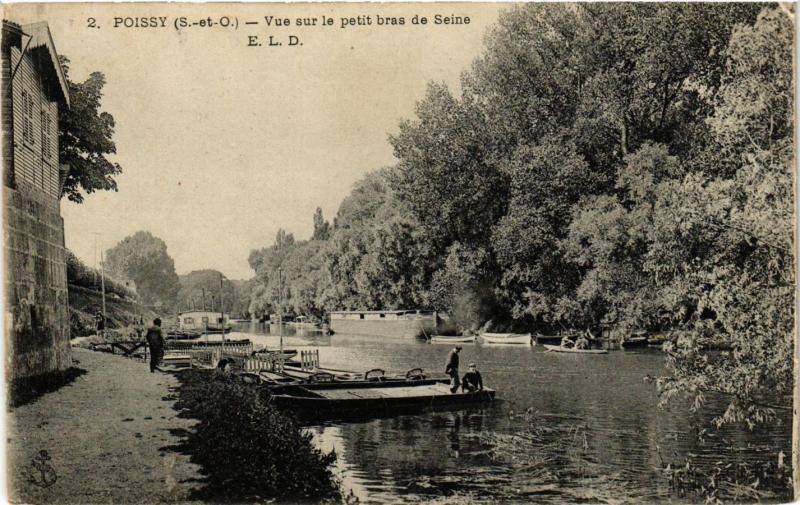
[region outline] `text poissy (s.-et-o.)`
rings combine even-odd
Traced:
[[[356,27],[426,26],[470,25],[471,21],[469,16],[436,13],[432,16],[425,16],[417,14],[410,16],[401,15],[363,14],[347,16],[331,17],[326,15],[294,17],[267,15],[251,19],[243,19],[244,25],[262,25],[270,28],[293,27],[337,27],[341,29]],[[204,28],[239,28],[239,20],[237,16],[224,15],[218,18],[206,17],[195,19],[184,17],[171,18],[166,16],[115,16],[111,19],[110,27],[117,29],[161,29],[172,27],[178,29],[195,27]],[[100,22],[94,17],[87,19],[87,28],[100,28]]]

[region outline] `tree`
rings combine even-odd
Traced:
[[[430,84],[425,97],[416,107],[417,120],[401,122],[399,134],[389,137],[399,162],[389,182],[398,199],[406,205],[426,236],[442,254],[452,242],[473,243],[488,242],[490,229],[506,210],[507,180],[487,158],[490,151],[487,135],[487,124],[479,109],[469,102],[456,100],[444,85]]]
[[[683,328],[689,345],[669,349],[671,375],[658,381],[664,400],[688,392],[700,405],[708,394],[723,394],[730,402],[718,423],[744,421],[751,425],[774,418],[777,409],[789,409],[793,380],[794,277],[793,214],[793,122],[792,67],[793,23],[779,8],[766,8],[753,25],[740,25],[732,35],[726,53],[728,59],[714,113],[708,122],[722,153],[736,169],[731,176],[706,180],[687,176],[673,205],[685,234],[698,226],[715,237],[695,248],[696,256],[685,268],[683,283],[698,302]],[[731,352],[716,356],[703,352],[703,344],[721,334],[730,342]],[[679,235],[674,242],[687,247]]]
[[[89,193],[99,190],[110,190],[117,191],[117,183],[114,177],[122,173],[122,169],[119,164],[108,159],[108,155],[116,154],[116,147],[113,138],[115,123],[113,116],[106,112],[100,112],[103,85],[105,85],[105,75],[99,72],[93,72],[87,80],[81,83],[76,83],[68,80],[69,60],[62,56],[61,61],[68,83],[71,103],[69,108],[61,108],[59,114],[59,162],[70,167],[62,189],[62,195],[77,203],[83,202],[81,191]]]
[[[179,279],[176,273],[173,259],[169,256],[166,245],[161,239],[156,237],[147,231],[139,231],[134,234],[125,238],[112,248],[106,251],[105,258],[106,267],[111,271],[134,281],[141,300],[145,304],[159,304],[171,310],[176,302],[180,286]]]
[[[214,297],[214,307],[216,311],[224,308],[226,312],[233,312],[237,294],[233,282],[229,280],[219,271],[207,269],[190,272],[189,274],[179,276],[180,286],[177,299],[178,310],[188,310],[194,307],[203,308],[203,297],[205,293],[205,306],[210,310],[212,297]],[[220,306],[220,293],[225,306]],[[222,286],[219,284],[222,279]]]
[[[314,217],[314,230],[312,235],[311,240],[328,240],[330,236],[330,225],[323,217],[322,210],[319,206],[316,210]]]

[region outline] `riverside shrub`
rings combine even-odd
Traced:
[[[295,419],[281,412],[268,403],[269,394],[262,388],[243,383],[232,376],[219,371],[186,370],[180,374],[181,384],[177,406],[183,413],[200,421],[189,437],[188,443],[194,462],[201,465],[207,477],[203,498],[226,501],[274,499],[296,502],[301,501],[339,500],[341,496],[338,483],[330,469],[336,458],[335,452],[325,453],[314,447],[311,435],[302,431]]]

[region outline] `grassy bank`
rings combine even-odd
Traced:
[[[193,462],[200,465],[206,477],[205,486],[199,493],[198,499],[231,502],[274,500],[285,502],[338,502],[341,498],[340,486],[332,472],[332,466],[336,458],[335,453],[325,453],[314,447],[311,436],[303,432],[295,420],[270,405],[267,390],[243,383],[234,377],[218,371],[186,370],[179,375],[180,384],[177,406],[182,416],[195,418],[201,422],[188,435],[185,448],[190,454]]]
[[[69,300],[71,337],[81,337],[95,334],[95,315],[102,307],[102,292],[71,284],[68,286]],[[134,317],[143,317],[147,325],[151,319],[157,317],[155,313],[135,302],[117,297],[111,293],[106,295],[106,312],[108,320],[108,328],[113,329],[125,328],[132,324]]]

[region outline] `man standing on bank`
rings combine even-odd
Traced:
[[[460,385],[459,374],[459,353],[463,347],[459,346],[455,346],[448,355],[445,371],[445,373],[451,377],[451,387],[450,389],[452,393],[456,393]]]
[[[161,321],[159,317],[153,320],[153,326],[147,329],[146,338],[151,353],[150,368],[151,373],[155,373],[155,370],[160,370],[158,367],[164,354],[165,341],[161,327]]]

